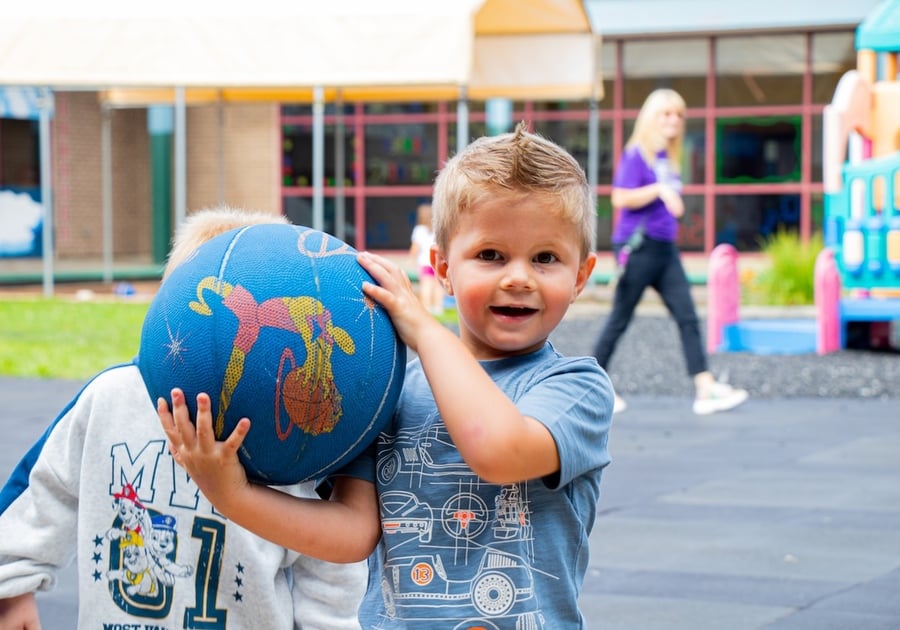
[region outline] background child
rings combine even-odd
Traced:
[[[198,394],[197,426],[192,424],[181,389],[172,392],[173,411],[162,398],[158,410],[173,452],[217,509],[264,537],[326,560],[352,560],[370,556],[369,586],[359,613],[364,628],[585,627],[577,602],[588,561],[588,539],[596,514],[602,469],[608,464],[607,439],[614,398],[609,380],[593,358],[565,358],[556,352],[547,339],[584,287],[593,268],[594,213],[586,177],[576,161],[557,145],[527,131],[523,122],[514,133],[479,139],[451,159],[436,179],[434,199],[437,248],[432,255],[436,276],[458,303],[459,337],[436,321],[419,302],[403,269],[384,258],[363,252],[358,259],[378,284],[364,284],[363,291],[387,309],[400,336],[418,355],[407,368],[403,391],[391,425],[378,438],[370,451],[340,472],[330,502],[297,500],[248,482],[236,454],[251,422],[244,418],[225,441],[214,440],[208,395]]]
[[[365,564],[336,565],[301,555],[260,539],[217,514],[165,448],[165,436],[136,365],[131,363],[106,369],[86,384],[16,467],[0,494],[0,628],[39,628],[38,611],[33,592],[53,587],[56,572],[77,557],[79,584],[79,627],[189,627],[303,629],[359,628],[355,613],[365,585]],[[224,231],[252,224],[288,222],[282,216],[219,207],[191,214],[178,229],[164,275],[187,260],[199,245]],[[292,495],[316,498],[312,484],[302,484],[278,489]]]
[[[685,129],[684,119],[685,103],[678,93],[669,89],[659,89],[648,95],[637,118],[634,130],[615,172],[611,201],[613,206],[621,210],[612,237],[614,255],[624,263],[615,290],[612,310],[596,343],[594,354],[601,366],[607,367],[620,337],[626,331],[646,287],[654,288],[677,323],[687,370],[693,379],[696,392],[693,411],[702,415],[731,409],[743,403],[749,394],[745,391],[717,381],[709,370],[700,335],[699,322],[677,245],[678,221],[684,214],[684,203],[681,196],[681,159]],[[616,411],[623,411],[626,405],[624,400],[616,397]],[[620,256],[627,246],[626,256]]]
[[[431,248],[434,243],[434,234],[432,226],[432,208],[430,204],[420,204],[417,209],[417,223],[411,235],[410,259],[416,267],[418,277],[419,297],[426,309],[434,315],[439,315],[443,313],[443,307],[444,295],[443,290],[435,275],[431,262]]]

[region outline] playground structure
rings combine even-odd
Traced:
[[[815,285],[818,332],[817,351],[821,354],[846,348],[849,322],[867,322],[872,345],[882,345],[888,336],[892,321],[900,320],[900,78],[898,74],[898,52],[900,48],[900,0],[885,0],[859,26],[856,33],[857,69],[848,71],[839,81],[831,104],[826,107],[823,115],[825,216],[824,231],[825,248],[816,261]]]
[[[823,111],[824,248],[817,258],[814,271],[816,322],[796,320],[746,323],[739,320],[739,289],[736,267],[737,255],[730,245],[719,245],[711,254],[708,279],[709,310],[707,344],[708,352],[742,350],[783,353],[812,351],[824,354],[848,347],[848,324],[858,323],[867,328],[868,347],[886,347],[890,342],[891,326],[900,324],[900,78],[898,74],[898,52],[900,48],[900,0],[884,0],[856,29],[857,69],[847,71],[838,83],[831,103]]]

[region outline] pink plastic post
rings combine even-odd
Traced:
[[[841,329],[840,312],[841,279],[836,265],[833,249],[826,247],[821,251],[817,257],[814,269],[814,296],[817,324],[817,353],[820,355],[841,350]]]
[[[708,265],[707,292],[707,350],[709,354],[715,353],[721,344],[723,335],[723,327],[729,324],[738,323],[739,317],[740,289],[737,268],[737,250],[731,244],[720,244],[714,248],[711,253]]]

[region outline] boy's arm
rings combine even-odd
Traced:
[[[41,626],[39,619],[38,607],[33,593],[26,593],[18,596],[0,600],[0,630],[40,630]]]
[[[364,292],[385,307],[401,337],[418,355],[446,427],[467,465],[481,478],[494,483],[509,483],[546,476],[559,471],[560,461],[556,444],[549,430],[537,420],[521,414],[511,399],[498,387],[456,335],[431,316],[417,300],[407,279],[395,265],[386,259],[369,253],[361,253],[359,261],[380,285],[364,284]]]
[[[329,500],[298,498],[263,485],[250,484],[236,453],[249,431],[250,421],[243,418],[225,441],[216,441],[212,427],[211,403],[208,394],[197,395],[197,410],[196,426],[191,423],[183,392],[176,388],[172,393],[173,408],[170,413],[165,399],[158,400],[158,412],[174,458],[190,475],[209,501],[228,519],[267,540],[310,556],[334,562],[355,562],[368,557],[381,535],[379,511],[374,486],[371,482],[349,477],[337,477]]]
[[[66,406],[64,410],[47,428],[18,463],[0,493],[0,596],[8,604],[15,598],[28,596],[36,591],[53,589],[58,571],[72,562],[75,558],[79,517],[78,511],[81,488],[81,476],[86,436],[95,419],[97,381],[93,378]]]

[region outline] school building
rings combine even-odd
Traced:
[[[393,253],[407,249],[416,206],[430,196],[434,176],[445,160],[456,152],[460,111],[467,115],[469,138],[509,129],[519,120],[569,150],[594,176],[598,217],[598,250],[609,250],[613,215],[609,202],[611,175],[644,97],[656,87],[671,87],[682,93],[688,106],[684,196],[686,204],[679,244],[683,251],[706,255],[720,242],[733,243],[741,253],[758,252],[764,239],[780,229],[795,231],[805,239],[823,229],[822,112],[843,73],[856,67],[855,29],[879,1],[754,0],[724,3],[713,0],[584,0],[582,9],[599,36],[603,96],[594,100],[471,99],[462,110],[456,99],[419,101],[329,101],[324,109],[324,228],[358,247]],[[160,265],[171,233],[172,114],[170,105],[110,100],[111,91],[55,90],[51,131],[55,258],[59,260],[97,260],[104,243],[112,243],[114,260]],[[275,100],[234,102],[210,99],[186,103],[186,197],[188,210],[220,203],[284,213],[295,222],[310,225],[312,219],[314,115],[312,103]],[[0,116],[0,191],[40,197],[39,121]],[[0,276],[13,259],[40,256],[40,238],[35,234],[32,248],[0,248]],[[114,213],[111,223],[102,220],[104,184]],[[17,223],[8,210],[0,214],[0,233]],[[596,129],[598,153],[591,161],[589,134]],[[103,169],[109,168],[114,176],[105,184]]]

